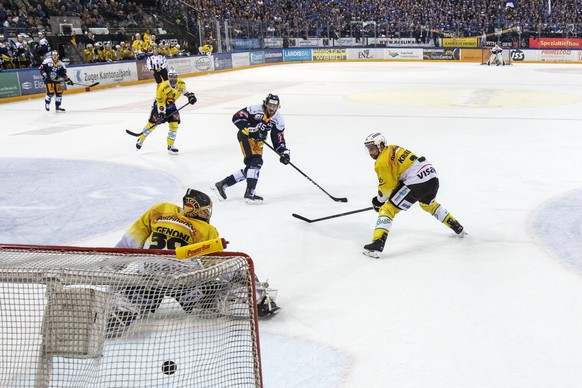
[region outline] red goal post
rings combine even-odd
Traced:
[[[0,245],[0,291],[2,298],[0,309],[0,386],[42,387],[99,387],[128,386],[153,387],[262,387],[262,377],[253,261],[247,254],[236,252],[222,252],[179,261],[173,251],[130,249],[19,245]]]

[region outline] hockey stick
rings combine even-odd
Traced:
[[[85,87],[92,87],[96,86],[100,84],[100,82],[96,82],[89,84],[77,82],[78,83],[74,83],[71,85],[79,85]]]
[[[345,216],[357,213],[366,211],[371,210],[374,208],[372,207],[368,207],[366,208],[360,209],[347,212],[324,217],[316,219],[309,219],[300,215],[293,213],[292,216],[299,219],[304,221],[310,223],[321,221],[334,218]]]
[[[316,186],[333,200],[337,202],[346,202],[349,200],[346,198],[341,198],[335,197],[330,194],[320,186],[291,162],[287,163],[291,166]],[[267,145],[267,146],[277,154],[280,155],[269,143],[265,142],[263,143]]]
[[[137,137],[141,136],[143,132],[135,132],[125,129],[126,133],[132,136]],[[187,105],[191,105],[190,104],[189,102],[179,108],[173,111],[169,114],[167,116],[174,114],[186,107]],[[155,124],[154,128],[160,124],[162,123],[162,122],[158,120]]]

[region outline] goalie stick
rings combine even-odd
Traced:
[[[366,208],[360,209],[328,216],[316,219],[309,219],[303,216],[293,213],[292,216],[299,219],[304,221],[310,223],[321,221],[334,218],[345,216],[357,213],[366,211],[371,210],[374,208],[372,207],[368,207]]]
[[[132,136],[137,137],[141,136],[143,132],[135,132],[125,129],[126,133]],[[188,102],[179,108],[173,111],[166,116],[168,116],[180,111],[181,110],[188,105],[190,105],[190,103]],[[154,128],[160,124],[162,124],[162,122],[158,120],[155,124]]]
[[[341,197],[335,197],[330,194],[320,186],[313,180],[292,163],[290,161],[288,164],[291,166],[316,186],[333,200],[337,202],[347,202],[348,200],[347,198]],[[265,145],[278,155],[280,155],[273,147],[273,146],[266,142],[264,142]]]

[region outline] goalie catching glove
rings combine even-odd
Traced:
[[[193,105],[197,102],[197,98],[196,98],[194,93],[192,92],[188,92],[183,95],[188,98],[188,100],[189,104]]]

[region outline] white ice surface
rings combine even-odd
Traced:
[[[169,156],[165,149],[165,126],[153,133],[138,153],[125,129],[139,131],[147,120],[156,85],[152,84],[64,95],[65,114],[44,111],[41,98],[0,105],[1,243],[97,246],[114,246],[127,227],[151,205],[165,201],[178,203],[188,186],[208,192],[209,186],[243,166],[231,115],[241,107],[260,102],[269,92],[279,94],[287,124],[286,136],[293,163],[333,196],[350,198],[348,203],[335,203],[293,168],[282,165],[268,148],[257,191],[266,199],[261,207],[243,204],[244,182],[228,189],[228,201],[215,203],[212,222],[231,243],[228,250],[245,252],[254,258],[258,275],[279,290],[277,302],[284,308],[278,316],[260,324],[265,387],[375,387],[462,388],[467,387],[581,387],[582,375],[582,221],[582,66],[559,64],[518,64],[504,68],[468,64],[374,63],[325,63],[272,66],[187,78],[188,89],[196,92],[199,103],[184,109],[176,143],[181,155]],[[376,261],[361,254],[361,247],[370,241],[377,215],[370,211],[311,224],[291,217],[292,212],[315,218],[367,207],[376,190],[373,163],[362,144],[366,135],[381,130],[390,141],[429,158],[442,178],[438,200],[458,218],[470,235],[460,240],[417,206],[397,216],[382,257]]]

